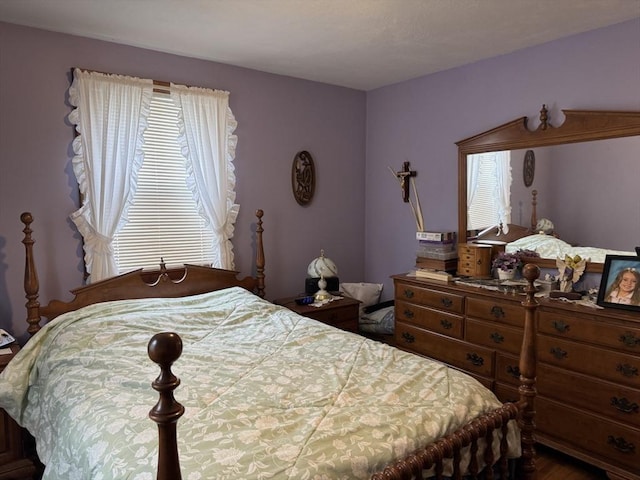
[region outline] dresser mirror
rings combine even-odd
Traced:
[[[549,219],[554,224],[557,241],[572,246],[616,251],[633,252],[640,239],[640,112],[565,110],[550,113],[543,105],[537,128],[529,131],[527,117],[522,117],[457,143],[459,154],[458,238],[483,243],[509,244],[517,240],[516,244],[542,239],[536,231],[536,222],[541,219]],[[508,232],[500,232],[495,225],[477,238],[477,232],[469,232],[468,220],[467,183],[472,170],[468,166],[470,154],[510,151],[512,180],[510,193],[511,215]],[[527,187],[523,178],[525,160],[531,150],[535,156],[535,176]],[[530,258],[526,260],[545,268],[555,268],[556,255],[543,254],[541,259]],[[589,262],[587,271],[602,272],[602,260]]]

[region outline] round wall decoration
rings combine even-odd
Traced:
[[[295,155],[292,166],[291,178],[293,194],[298,204],[305,206],[312,200],[315,189],[315,169],[313,159],[310,153],[306,151],[300,151]]]
[[[525,154],[523,166],[523,175],[524,184],[527,188],[532,185],[534,179],[535,169],[535,154],[533,150],[527,150]]]

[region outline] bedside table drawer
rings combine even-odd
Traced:
[[[357,332],[358,330],[358,326],[359,306],[356,304],[350,304],[342,306],[333,306],[331,309],[326,306],[315,308],[316,311],[312,311],[305,313],[305,316],[342,329]],[[343,300],[339,300],[338,303]]]
[[[330,302],[320,307],[316,307],[311,305],[298,305],[295,300],[298,297],[291,297],[274,300],[274,304],[283,306],[303,316],[314,319],[341,329],[357,333],[359,328],[359,320],[360,302],[352,298],[346,296]]]

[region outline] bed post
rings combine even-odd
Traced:
[[[161,367],[161,373],[151,385],[159,394],[159,400],[149,413],[149,417],[158,424],[159,438],[157,475],[157,480],[181,480],[181,475],[177,443],[176,428],[178,419],[182,416],[185,410],[183,406],[175,400],[173,393],[181,381],[171,372],[171,366],[180,356],[182,352],[182,340],[176,333],[164,332],[153,336],[148,345],[148,356]]]
[[[22,242],[25,246],[26,254],[24,276],[24,288],[27,300],[26,306],[27,310],[27,318],[26,320],[29,325],[27,331],[32,336],[40,330],[40,305],[38,300],[39,292],[39,283],[33,253],[33,245],[35,242],[32,237],[32,231],[30,226],[33,221],[33,215],[29,212],[23,212],[20,217],[22,222],[25,226],[23,230],[24,236]]]
[[[535,190],[532,190],[532,199],[531,206],[532,204],[531,223],[531,232],[534,233],[539,233],[536,231],[538,219],[537,218],[537,190],[533,189]]]
[[[528,264],[523,269],[523,275],[528,283],[526,289],[526,298],[522,303],[525,309],[524,334],[519,364],[521,384],[519,388],[520,400],[522,407],[519,422],[521,433],[522,455],[522,480],[535,480],[536,476],[534,437],[535,423],[535,409],[534,400],[537,393],[535,385],[536,381],[536,342],[537,330],[535,317],[536,309],[538,305],[534,295],[536,290],[533,282],[539,277],[540,270],[536,265]]]
[[[256,226],[256,265],[257,295],[264,299],[265,294],[265,277],[264,272],[265,264],[265,260],[263,242],[263,235],[262,218],[264,213],[262,209],[258,209],[256,212],[257,221]]]

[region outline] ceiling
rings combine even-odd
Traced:
[[[571,35],[640,17],[640,0],[0,0],[0,21],[30,26],[202,59],[363,90],[368,90],[459,66]]]

